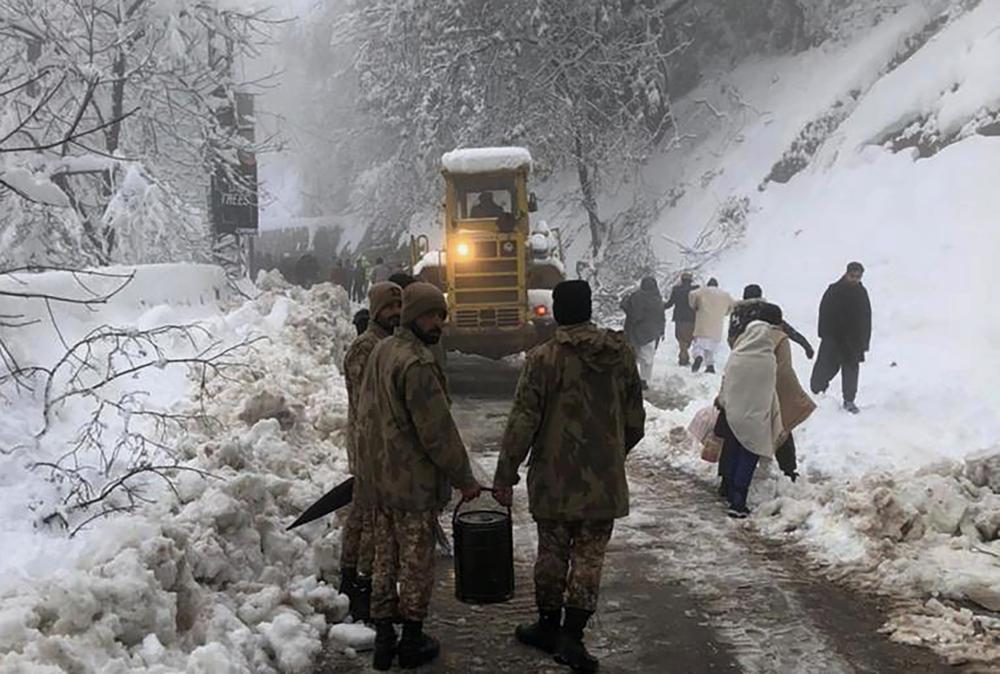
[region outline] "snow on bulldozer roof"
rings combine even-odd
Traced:
[[[442,168],[449,173],[464,174],[486,173],[497,171],[511,171],[526,167],[529,171],[532,166],[532,158],[530,153],[527,149],[520,147],[494,147],[490,148],[477,148],[457,149],[442,155]]]

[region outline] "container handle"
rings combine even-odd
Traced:
[[[467,499],[463,494],[454,509],[452,518],[453,532],[457,522],[457,518],[461,507],[465,504],[473,500],[482,496],[482,492],[488,492],[490,494],[495,496],[495,490],[492,488],[487,488],[480,485],[481,491],[480,495],[475,497],[472,499]],[[511,506],[507,506],[505,507],[508,517],[508,521],[512,523],[512,510]]]

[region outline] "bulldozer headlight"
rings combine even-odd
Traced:
[[[459,243],[456,247],[456,252],[459,257],[467,257],[471,254],[471,249],[468,243]]]

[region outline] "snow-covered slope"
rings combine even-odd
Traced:
[[[799,56],[750,62],[707,83],[677,106],[697,140],[654,165],[646,177],[662,192],[684,193],[655,227],[654,244],[677,268],[693,262],[736,295],[749,282],[762,285],[768,298],[782,306],[790,323],[814,340],[819,297],[850,260],[863,261],[874,310],[872,352],[862,370],[859,417],[841,412],[837,380],[797,437],[805,485],[771,481],[761,493],[755,525],[775,536],[802,541],[824,562],[864,569],[869,582],[897,594],[971,600],[992,610],[1000,609],[998,462],[981,459],[1000,454],[1000,351],[1000,321],[992,298],[1000,279],[993,257],[1000,246],[996,219],[1000,209],[1000,143],[996,123],[1000,107],[1000,1],[974,3],[914,2],[869,31]],[[990,644],[1000,625],[986,613],[975,616],[934,600],[922,609],[922,617],[902,616],[891,626],[897,639],[928,642],[955,659],[999,656]],[[727,200],[746,199],[746,232],[741,242],[714,257],[681,256]],[[683,413],[660,418],[669,447],[668,428],[685,423],[714,393],[717,383],[683,376],[670,378],[696,399]],[[674,459],[698,474],[710,475],[687,446]],[[796,355],[799,378],[808,383],[811,365],[799,350]],[[660,372],[673,368],[675,353],[661,353]]]

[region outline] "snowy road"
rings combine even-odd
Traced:
[[[640,453],[629,464],[632,498],[632,516],[618,522],[608,553],[600,609],[587,641],[607,672],[667,671],[686,672],[954,672],[929,652],[891,643],[878,633],[884,614],[872,598],[858,596],[810,572],[793,552],[756,539],[742,524],[727,519],[710,486]],[[522,486],[515,494],[515,555],[518,575],[516,597],[506,604],[478,608],[456,602],[450,559],[441,558],[428,630],[443,640],[442,658],[428,672],[548,672],[565,671],[542,655],[514,642],[513,626],[534,614],[530,565],[534,552],[534,533]],[[455,358],[449,366],[457,420],[485,479],[492,469],[517,375],[517,367],[469,358]],[[330,650],[316,672],[367,672],[368,653],[353,658]]]

